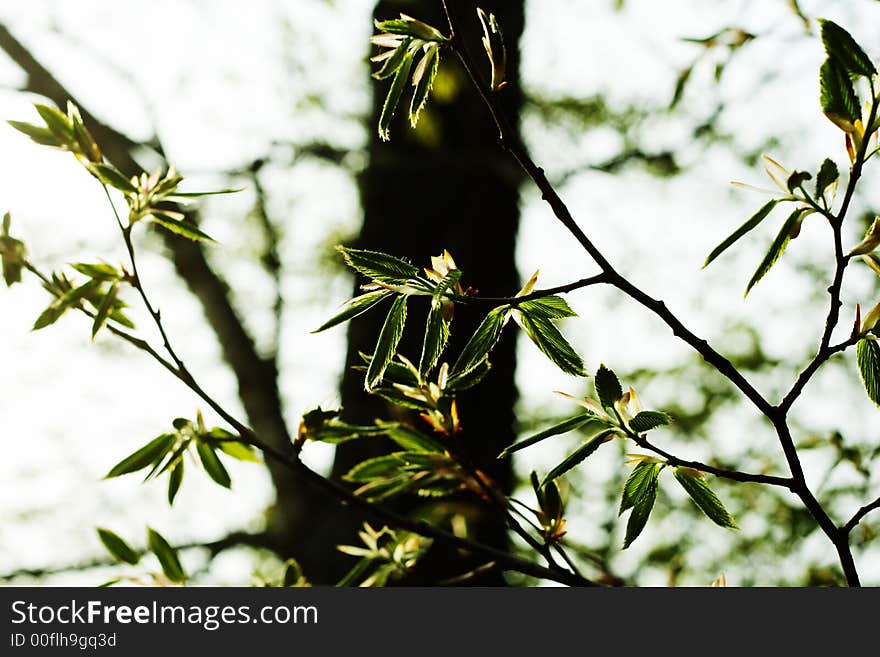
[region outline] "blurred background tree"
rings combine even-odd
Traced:
[[[516,168],[500,150],[491,122],[455,65],[443,68],[431,102],[416,131],[395,123],[392,142],[381,144],[374,130],[386,83],[367,84],[366,47],[371,13],[382,18],[404,11],[441,25],[438,3],[428,0],[340,3],[269,3],[241,25],[223,10],[217,19],[205,3],[159,4],[150,11],[169,24],[167,50],[186,34],[187,54],[165,60],[149,47],[149,31],[125,41],[126,10],[103,14],[97,3],[73,12],[49,1],[0,17],[0,47],[9,59],[7,106],[23,112],[15,95],[77,101],[109,159],[125,172],[171,160],[209,180],[225,178],[248,189],[243,200],[214,200],[194,218],[221,235],[222,246],[207,249],[179,240],[162,240],[169,260],[201,309],[169,292],[174,282],[158,261],[152,263],[179,334],[187,335],[196,363],[237,397],[253,429],[274,445],[287,445],[302,411],[317,404],[342,405],[349,420],[368,421],[389,411],[363,392],[362,377],[350,369],[378,331],[369,319],[352,324],[347,337],[304,337],[350,290],[350,278],[330,264],[333,243],[381,249],[421,263],[447,248],[482,294],[511,294],[540,265],[544,285],[568,282],[579,263]],[[868,42],[880,29],[875,3],[744,2],[718,13],[685,1],[662,13],[639,2],[499,2],[482,3],[500,17],[511,52],[510,84],[501,97],[553,180],[563,187],[591,231],[635,275],[685,311],[771,395],[784,387],[815,341],[801,326],[819,326],[828,263],[817,264],[821,235],[800,252],[796,271],[781,275],[744,308],[735,305],[749,254],[697,279],[696,268],[717,235],[740,222],[753,199],[726,196],[722,186],[731,177],[755,181],[755,163],[764,151],[814,167],[820,154],[842,151],[813,103],[819,48],[808,21],[826,10]],[[582,562],[609,580],[633,583],[707,583],[723,570],[736,584],[839,583],[834,554],[817,539],[810,517],[789,497],[751,487],[723,485],[722,493],[744,530],[733,536],[706,526],[682,499],[660,504],[640,544],[621,554],[615,469],[600,461],[571,478],[570,531]],[[590,368],[607,361],[658,408],[667,408],[676,420],[667,439],[692,455],[775,473],[785,469],[766,426],[746,409],[725,381],[682,351],[648,317],[601,290],[571,301],[584,317],[574,337]],[[270,465],[271,490],[255,481],[248,508],[200,533],[178,533],[209,582],[240,578],[222,565],[234,553],[248,572],[294,555],[314,582],[334,582],[352,563],[333,546],[350,542],[362,519]],[[498,349],[490,382],[461,403],[471,457],[507,488],[516,489],[529,469],[557,461],[563,445],[521,457],[514,469],[493,457],[520,434],[568,412],[549,396],[554,387],[580,393],[577,384],[550,371],[508,334]],[[878,486],[867,465],[877,449],[874,409],[846,401],[860,398],[852,363],[835,361],[798,417],[802,444],[815,446],[810,479],[842,514]],[[36,563],[23,561],[27,543],[44,540],[52,531],[25,506],[6,511],[25,534],[5,533],[9,576],[46,575],[91,563],[92,545]],[[460,516],[475,534],[496,545],[510,541],[503,527],[479,517],[472,506],[439,504],[407,511]],[[434,582],[467,569],[468,563],[437,553],[411,581]],[[199,58],[200,46],[216,58],[230,53],[210,36],[212,26],[225,35],[216,41],[253,45],[268,37],[274,47],[255,56],[241,51],[234,62]],[[338,475],[365,455],[348,447],[313,457]],[[880,577],[868,524],[860,527],[866,581]],[[135,424],[123,422],[127,447],[149,434],[150,412]],[[848,298],[877,296],[876,278],[856,278]],[[91,415],[85,400],[60,415],[78,426]],[[185,136],[207,116],[214,131],[203,135],[207,146]],[[461,341],[478,317],[461,313],[453,340]],[[28,394],[9,371],[7,400]],[[64,261],[71,257],[44,236],[42,245]],[[171,406],[178,398],[151,401],[137,393],[140,405]],[[866,218],[877,202],[868,191],[861,200]],[[73,395],[58,388],[41,393],[56,401]],[[75,437],[77,453],[90,450],[87,434]],[[150,380],[126,378],[126,386],[143,391]],[[198,526],[203,512],[194,500],[189,512]],[[214,337],[192,328],[205,317]],[[100,477],[107,462],[81,468]],[[217,344],[215,353],[198,349],[199,339]],[[334,398],[332,380],[341,373],[341,394]],[[16,430],[24,417],[5,410]],[[271,509],[262,518],[255,512],[271,498]],[[781,49],[803,55],[774,60]],[[263,91],[249,102],[233,97]],[[27,322],[5,329],[25,333]],[[524,57],[521,85],[518,42]],[[227,110],[237,118],[216,119]]]

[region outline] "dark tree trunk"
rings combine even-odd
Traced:
[[[441,65],[443,93],[431,98],[416,131],[409,128],[402,110],[393,122],[391,142],[381,142],[375,130],[389,81],[375,83],[369,163],[361,179],[364,222],[356,247],[380,250],[409,259],[418,266],[428,266],[430,257],[448,249],[464,273],[463,282],[488,295],[511,294],[519,288],[515,260],[520,175],[499,148],[496,129],[459,64],[450,54]],[[497,453],[514,439],[515,372],[515,338],[510,332],[503,338],[491,356],[492,370],[484,383],[459,399],[459,410],[464,430],[459,441],[471,460],[507,491],[513,483],[509,462],[496,460]],[[390,415],[387,405],[364,392],[363,373],[350,368],[360,363],[359,352],[372,353],[383,318],[381,312],[355,320],[349,327],[347,365],[342,385],[343,408],[348,419],[367,422]],[[523,1],[498,0],[481,4],[485,10],[494,12],[502,24],[509,51],[509,86],[500,94],[514,126],[517,122],[522,100],[516,80],[519,59],[516,46],[524,24]],[[374,13],[381,20],[403,12],[447,30],[438,0],[382,0]],[[476,503],[455,507],[470,516],[470,529],[479,539],[501,546],[506,544],[506,532],[496,514],[481,514]],[[489,308],[457,307],[448,354],[452,361]],[[400,351],[417,362],[428,304],[412,303]],[[467,570],[468,562],[453,554],[434,554],[420,572],[419,582],[435,581]],[[340,477],[357,462],[387,446],[359,443],[338,448],[333,474]],[[468,31],[455,37],[466,40],[481,63],[486,61],[479,49],[479,22],[472,1],[453,0]],[[499,579],[483,579],[480,583],[500,583]]]

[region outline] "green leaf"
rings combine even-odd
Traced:
[[[409,36],[427,41],[442,41],[444,42],[448,40],[439,30],[423,22],[401,13],[401,18],[382,21],[377,20],[373,22],[379,31],[393,34]]]
[[[860,116],[860,103],[850,78],[845,70],[833,60],[829,58],[822,65],[820,69],[820,101],[822,110],[829,119],[844,131],[851,133],[854,129],[854,123]]]
[[[375,79],[382,80],[392,76],[401,66],[412,43],[412,38],[407,38],[396,48],[391,56],[385,60],[383,65],[379,71],[372,74]]]
[[[807,181],[812,180],[812,175],[805,171],[796,170],[790,174],[786,182],[788,190],[793,193],[803,185]]]
[[[298,586],[304,581],[304,577],[302,569],[298,562],[294,559],[291,558],[286,560],[282,582],[282,586],[287,587]]]
[[[704,513],[708,517],[719,526],[734,529],[738,529],[734,520],[727,511],[722,503],[698,472],[685,468],[678,467],[674,471],[674,476],[695,503]]]
[[[657,463],[640,463],[634,469],[624,486],[624,493],[621,502],[620,514],[628,508],[632,509],[627,525],[623,548],[627,549],[640,534],[648,520],[656,499],[658,476],[662,466]]]
[[[127,194],[136,194],[139,190],[126,176],[112,165],[99,163],[91,164],[94,171],[101,182],[110,186]]]
[[[616,434],[616,429],[605,429],[593,437],[567,457],[547,474],[542,482],[542,486],[560,477],[581,463],[598,449],[603,444]]]
[[[58,139],[61,143],[71,143],[75,138],[73,127],[65,114],[56,108],[44,104],[36,103],[34,105],[37,111],[43,119],[47,127]]]
[[[769,201],[763,206],[741,226],[715,248],[709,255],[703,265],[704,269],[709,264],[728,248],[749,232],[758,226],[769,214],[780,201],[777,198]]]
[[[564,434],[575,430],[587,423],[596,419],[594,415],[581,413],[575,416],[571,417],[511,445],[504,449],[498,456],[499,459],[504,458],[512,453],[520,450],[554,436]]]
[[[185,581],[186,574],[181,563],[177,552],[167,541],[163,536],[153,529],[148,527],[148,545],[150,549],[157,557],[164,573],[171,581],[179,583]]]
[[[162,434],[118,463],[105,475],[105,479],[116,477],[138,471],[160,461],[170,450],[176,441],[176,436],[172,434]]]
[[[566,373],[576,376],[586,376],[583,360],[574,350],[561,333],[551,321],[542,317],[522,314],[520,318],[520,324],[530,339],[550,360]]]
[[[133,549],[129,545],[125,540],[109,529],[98,527],[96,530],[99,538],[109,553],[118,560],[135,566],[140,560],[139,554]]]
[[[637,433],[641,433],[649,431],[660,426],[667,425],[671,422],[668,415],[662,412],[656,411],[641,411],[634,418],[629,421],[629,426],[631,430]]]
[[[91,278],[107,281],[121,279],[122,275],[116,268],[111,265],[104,263],[74,263],[70,266],[78,272],[83,274]]]
[[[203,440],[196,440],[196,446],[198,455],[205,470],[211,478],[219,485],[226,488],[231,488],[231,479],[226,469],[215,452],[211,444]]]
[[[413,73],[413,84],[415,88],[411,101],[409,113],[410,124],[413,129],[417,126],[420,114],[426,103],[438,71],[440,62],[439,45],[435,43],[429,46]]]
[[[89,295],[101,285],[101,281],[93,279],[82,285],[71,289],[55,300],[47,307],[34,323],[32,330],[38,330],[46,327],[56,322],[64,313],[68,308],[76,306],[81,300]]]
[[[837,182],[839,178],[839,172],[836,163],[830,159],[826,158],[821,165],[816,178],[816,199],[823,198],[827,188]]]
[[[595,388],[601,405],[606,408],[612,407],[614,403],[621,399],[623,395],[622,387],[617,377],[614,372],[602,364],[596,374],[595,379]]]
[[[451,392],[456,393],[473,387],[482,381],[491,369],[491,364],[486,356],[469,369],[455,374],[448,378],[445,390]]]
[[[847,31],[832,21],[820,19],[821,33],[822,42],[829,57],[841,65],[850,75],[869,77],[876,74],[877,70],[868,56]]]
[[[170,215],[158,210],[151,210],[150,215],[152,221],[173,233],[194,241],[216,241],[208,235],[199,229],[196,225],[184,220],[177,219]]]
[[[39,330],[53,324],[63,315],[67,308],[59,306],[54,302],[44,310],[39,316],[33,325],[32,330]]]
[[[179,203],[188,201],[195,198],[199,198],[207,196],[224,195],[242,192],[245,188],[233,188],[217,190],[197,192],[184,192],[176,191],[172,194],[163,197],[166,201]],[[177,180],[179,183],[179,177]]]
[[[747,296],[750,291],[769,271],[785,251],[787,246],[792,238],[793,234],[796,235],[801,222],[807,211],[803,208],[797,208],[789,217],[783,225],[780,231],[760,264],[751,279],[746,289],[745,295]]]
[[[408,425],[397,423],[380,423],[379,426],[388,437],[398,445],[408,451],[413,452],[436,453],[444,453],[445,449],[444,446],[429,436]]]
[[[397,297],[391,307],[379,336],[377,344],[366,374],[365,385],[366,390],[370,391],[379,386],[383,380],[385,372],[395,353],[404,329],[407,311],[407,297],[402,295]]]
[[[553,320],[574,317],[578,316],[562,297],[557,295],[549,296],[530,300],[519,303],[517,307],[525,314],[531,317],[538,317],[549,320]]]
[[[56,137],[54,133],[47,128],[24,122],[11,120],[6,122],[16,130],[24,134],[37,144],[56,148],[60,147],[64,144]]]
[[[463,349],[451,371],[453,375],[469,371],[486,358],[499,339],[507,317],[508,306],[503,306],[491,310],[478,327],[473,335]]]
[[[379,122],[379,135],[381,140],[386,141],[390,140],[390,125],[392,120],[401,96],[408,83],[413,61],[413,55],[411,51],[407,50],[404,54],[403,60],[397,70],[388,93],[384,102]]]
[[[432,303],[429,311],[419,367],[420,376],[424,378],[430,373],[445,348],[449,338],[451,322],[444,317],[444,311],[441,303]]]
[[[217,448],[229,456],[241,461],[258,463],[261,462],[253,447],[243,442],[235,440],[219,440],[214,443]]]
[[[397,474],[403,464],[400,458],[395,454],[390,454],[364,460],[353,467],[343,478],[353,482],[367,482]]]
[[[860,375],[869,398],[876,404],[880,406],[880,344],[877,340],[869,338],[862,338],[857,345],[857,361]]]
[[[395,293],[389,290],[380,290],[364,294],[349,300],[345,305],[344,309],[311,333],[318,333],[350,320],[363,314]]]
[[[411,279],[416,278],[419,274],[419,269],[406,261],[384,253],[366,250],[344,248],[346,247],[337,247],[348,265],[369,279],[395,285],[404,285]]]
[[[174,501],[182,483],[184,475],[184,466],[185,462],[183,459],[179,459],[174,466],[170,469],[169,476],[167,495],[169,505],[173,505]]]
[[[97,334],[105,324],[114,306],[118,292],[118,284],[114,282],[110,287],[101,302],[95,315],[91,333],[92,340],[94,340]]]

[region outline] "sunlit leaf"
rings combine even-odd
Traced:
[[[478,327],[473,335],[463,349],[451,371],[452,376],[468,371],[485,359],[497,342],[505,323],[508,306],[492,309]]]
[[[595,378],[595,386],[597,395],[602,406],[606,408],[612,407],[614,403],[621,399],[623,395],[623,391],[619,380],[612,370],[601,364],[597,372]]]
[[[151,220],[173,233],[194,241],[209,241],[214,242],[213,238],[202,231],[195,225],[185,220],[177,219],[167,213],[156,210],[151,210]]]
[[[440,59],[439,48],[438,44],[431,44],[417,66],[413,75],[413,83],[415,87],[411,101],[409,113],[410,124],[413,128],[417,126],[420,114],[426,103],[438,71]]]
[[[540,316],[533,316],[523,313],[519,319],[520,325],[535,345],[555,364],[566,373],[576,376],[586,376],[583,361],[557,328],[550,320]]]
[[[780,201],[777,199],[772,199],[763,206],[748,220],[715,248],[709,255],[704,263],[703,267],[707,266],[724,251],[749,232],[758,226],[769,214]]]
[[[95,315],[91,332],[91,336],[93,340],[102,327],[104,326],[109,317],[115,303],[119,288],[117,283],[114,282],[104,296]]]
[[[549,320],[564,319],[562,318],[576,317],[577,315],[562,297],[557,295],[550,295],[552,296],[543,297],[526,301],[519,303],[517,307],[524,313],[532,317],[540,317]]]
[[[63,142],[51,131],[47,128],[25,122],[11,120],[6,122],[13,128],[29,137],[31,140],[40,145],[55,147],[57,148],[63,146]]]
[[[96,163],[91,166],[93,170],[101,182],[127,194],[137,194],[138,188],[126,176],[113,166],[109,164]]]
[[[829,58],[822,65],[820,69],[820,99],[822,110],[828,118],[844,131],[851,133],[854,129],[854,124],[860,115],[860,104],[851,80],[844,68],[834,60]]]
[[[429,311],[419,366],[420,376],[424,378],[430,373],[446,346],[450,333],[450,322],[445,318],[441,302],[433,302]]]
[[[498,458],[504,458],[510,454],[530,446],[551,437],[564,434],[575,430],[587,423],[596,420],[595,415],[581,413],[547,428],[535,434],[517,442],[507,447],[499,454]]]
[[[632,419],[628,423],[631,430],[637,433],[641,433],[649,431],[660,426],[667,425],[671,422],[667,414],[657,411],[641,411]]]
[[[402,295],[396,298],[390,309],[378,339],[377,344],[368,368],[365,381],[365,386],[368,391],[372,390],[381,384],[386,370],[394,355],[403,332],[407,313],[407,297]]]
[[[829,57],[838,63],[851,75],[869,77],[874,75],[878,72],[869,57],[848,32],[832,21],[820,19],[821,33],[822,42]]]
[[[633,509],[628,520],[623,548],[628,548],[640,534],[648,520],[656,499],[658,478],[662,465],[655,463],[645,462],[637,465],[625,483],[619,514],[630,508]]]
[[[112,478],[131,473],[147,467],[161,460],[169,451],[175,443],[176,437],[172,434],[162,434],[115,465],[104,478]]]
[[[118,560],[135,566],[140,560],[139,554],[133,549],[129,545],[125,540],[109,529],[98,527],[96,530],[100,540],[104,546],[112,556]]]
[[[592,454],[604,443],[616,435],[617,429],[604,429],[599,433],[592,437],[556,466],[545,476],[542,485],[546,485],[549,482],[562,476],[581,463]]]
[[[366,250],[345,248],[341,246],[337,248],[343,256],[347,264],[367,278],[394,285],[405,285],[409,280],[418,276],[420,270],[413,265],[401,259],[384,253]]]
[[[407,50],[404,54],[403,60],[397,70],[383,105],[379,121],[379,136],[384,141],[390,140],[390,125],[403,92],[408,84],[413,61],[413,56],[411,51]]]
[[[674,471],[674,476],[699,508],[714,522],[722,527],[734,529],[738,528],[734,520],[727,511],[722,503],[708,485],[700,473],[687,468],[678,467]]]
[[[75,139],[74,129],[66,115],[57,108],[35,102],[34,106],[46,124],[46,126],[58,139],[61,143],[68,143]]]
[[[817,199],[825,199],[828,206],[833,202],[834,192],[836,188],[839,177],[839,172],[836,163],[830,159],[826,158],[822,163],[816,177],[816,185],[815,194]],[[826,196],[826,189],[828,193]]]
[[[173,505],[174,501],[182,483],[184,475],[184,467],[185,461],[181,459],[170,469],[168,485],[167,496],[169,505]]]
[[[186,580],[186,574],[180,561],[177,552],[167,541],[163,536],[153,529],[148,527],[148,545],[150,549],[157,557],[164,573],[172,582],[180,583]]]
[[[209,442],[202,440],[196,440],[196,446],[198,455],[205,470],[212,480],[222,487],[231,488],[231,480],[227,470],[215,452],[212,446]]]
[[[857,345],[857,361],[859,370],[867,395],[875,404],[880,405],[880,343],[876,339],[868,338],[862,338]]]
[[[412,38],[405,39],[395,48],[390,57],[385,60],[381,69],[373,74],[374,79],[383,80],[395,74],[403,62],[412,43]]]
[[[751,279],[745,293],[747,296],[750,291],[769,271],[785,251],[788,244],[798,229],[806,211],[802,208],[797,208],[789,217],[783,225],[780,231],[760,264]]]
[[[354,298],[348,301],[342,311],[337,314],[311,333],[317,333],[338,325],[361,315],[377,305],[394,294],[391,290],[380,290],[367,293]]]
[[[449,376],[445,390],[456,393],[471,388],[481,382],[491,369],[491,365],[487,356],[468,369]]]

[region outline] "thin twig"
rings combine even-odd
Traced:
[[[875,510],[880,509],[880,496],[872,502],[860,508],[852,517],[841,529],[841,533],[847,535],[852,532],[865,516]]]

